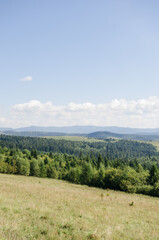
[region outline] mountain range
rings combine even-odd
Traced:
[[[75,134],[88,134],[93,132],[106,131],[119,134],[125,134],[150,135],[159,135],[159,128],[130,128],[126,127],[110,126],[95,126],[89,125],[87,126],[78,126],[62,127],[48,126],[50,127],[33,126],[18,128],[0,128],[1,133],[2,132],[6,131],[23,132],[54,132],[58,133]]]
[[[83,136],[91,138],[105,139],[110,138],[117,138],[124,139],[137,140],[141,140],[150,141],[159,140],[159,128],[154,129],[152,128],[143,128],[145,129],[137,128],[129,128],[119,127],[113,126],[115,127],[107,126],[109,127],[87,126],[82,126],[60,127],[49,127],[29,126],[31,127],[18,128],[14,129],[10,128],[0,128],[0,133],[3,134],[18,136],[42,137],[47,136]]]

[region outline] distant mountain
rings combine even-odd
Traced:
[[[14,129],[16,131],[22,131],[39,132],[50,132],[67,133],[71,134],[78,133],[89,133],[93,131],[94,129],[94,127],[90,126],[86,127],[88,126],[80,126],[64,127],[47,127],[33,126],[29,126],[31,127],[27,127]],[[96,129],[95,130],[96,132]]]
[[[9,130],[8,131],[4,131],[2,132],[7,135],[20,136],[31,137],[35,137],[50,136],[65,136],[66,134],[64,133],[48,132],[32,131],[19,131]]]
[[[159,141],[159,134],[157,135],[158,134],[153,135],[143,134],[122,134],[114,133],[105,131],[101,131],[99,132],[95,132],[88,134],[87,133],[87,137],[100,139],[115,138],[131,140],[135,140],[148,141]]]
[[[113,138],[124,139],[133,140],[152,141],[159,141],[159,134],[152,135],[150,134],[121,134],[112,132],[104,131],[99,131],[86,134],[85,132],[84,134],[78,133],[71,133],[57,132],[53,132],[27,131],[18,131],[9,130],[1,132],[0,133],[1,134],[11,135],[16,136],[33,137],[37,137],[56,136],[84,136],[90,138],[104,139]]]
[[[47,127],[33,126],[21,128],[12,129],[12,130],[17,131],[24,132],[22,131],[39,132],[53,132],[75,134],[88,134],[93,132],[104,131],[113,132],[119,134],[139,134],[146,135],[144,134],[151,135],[159,135],[159,128],[153,129],[155,128],[131,128],[112,126],[93,126],[87,125],[89,126],[80,126],[62,127],[57,127],[53,126]],[[1,132],[1,128],[0,130]],[[11,130],[10,128],[9,130]]]
[[[100,132],[95,132],[88,134],[87,133],[87,137],[92,138],[104,139],[109,138],[123,138],[124,135],[123,134],[119,134],[106,131],[98,131]]]
[[[32,131],[17,131],[10,130],[1,132],[3,134],[17,136],[32,137],[42,137],[46,136],[44,137],[49,136],[86,136],[86,134],[70,134],[59,132],[48,132]]]
[[[56,132],[61,133],[78,134],[87,134],[92,132],[101,131],[108,131],[107,128],[108,127],[91,126],[79,126],[63,127],[45,127],[29,126],[31,127],[19,128],[13,130],[18,131],[22,131],[39,132]]]
[[[28,136],[33,137],[54,136],[86,136],[92,138],[106,139],[107,138],[119,138],[123,139],[140,140],[151,141],[155,140],[159,140],[159,130],[158,128],[154,129],[148,128],[150,129],[145,129],[117,127],[116,126],[112,127],[108,126],[109,127],[89,126],[82,126],[60,127],[47,127],[32,126],[28,127],[14,129],[4,128],[0,128],[0,134],[5,134],[17,136]]]
[[[7,131],[8,130],[12,130],[12,128],[1,128],[0,126],[0,132]]]

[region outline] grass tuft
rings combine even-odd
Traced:
[[[130,202],[132,203],[129,203],[129,206],[134,206],[134,202]]]

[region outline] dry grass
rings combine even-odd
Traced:
[[[146,196],[122,193],[123,192],[109,191],[72,184],[63,181],[48,179],[42,179],[30,177],[7,175],[0,174],[0,240],[21,239],[41,239],[51,240],[66,239],[78,240],[87,239],[126,240],[130,239],[135,240],[155,240],[159,239],[159,199]]]

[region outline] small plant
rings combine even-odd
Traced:
[[[73,230],[73,228],[71,224],[69,223],[67,223],[63,225],[60,225],[61,230],[62,229],[66,229]]]
[[[101,192],[101,200],[103,200],[104,196],[103,192],[102,194]]]
[[[47,231],[46,230],[42,230],[40,231],[41,235],[47,235]]]
[[[3,212],[7,213],[9,209],[5,207],[3,207],[2,210]]]
[[[92,240],[98,240],[99,239],[97,235],[95,234],[89,234],[87,237],[87,239]]]
[[[45,220],[49,219],[48,218],[48,216],[44,215],[46,216],[41,216],[40,219]]]
[[[132,203],[129,203],[129,206],[134,206],[134,202],[130,202]]]

